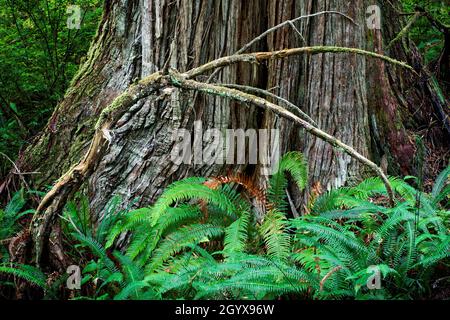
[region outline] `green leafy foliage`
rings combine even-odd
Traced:
[[[7,247],[7,245],[14,235],[19,232],[22,227],[20,221],[28,215],[32,214],[35,210],[23,210],[26,202],[26,195],[23,189],[15,193],[7,205],[2,210],[0,207],[0,262],[5,262],[9,261],[9,253]]]
[[[411,29],[409,33],[410,36],[414,41],[424,56],[426,63],[436,61],[439,57],[444,47],[444,36],[441,31],[434,27],[427,18],[421,16]],[[425,0],[401,0],[405,12],[414,12],[417,6],[425,10],[435,19],[445,25],[450,26],[450,8],[447,1]]]
[[[82,290],[74,299],[270,299],[294,297],[304,299],[419,299],[431,296],[435,288],[448,278],[450,251],[448,187],[450,169],[446,168],[437,179],[432,192],[428,194],[415,189],[406,182],[412,177],[389,179],[397,195],[394,207],[389,207],[383,182],[376,178],[370,178],[353,187],[342,188],[321,194],[309,206],[309,214],[291,219],[286,205],[279,202],[280,207],[269,201],[266,205],[266,213],[262,221],[256,220],[257,210],[246,194],[253,186],[242,187],[231,179],[213,180],[202,178],[189,178],[172,184],[151,207],[135,209],[123,208],[119,197],[114,197],[99,216],[101,221],[95,223],[86,198],[80,197],[67,205],[64,215],[64,232],[75,249],[72,254],[83,266]],[[286,190],[277,187],[288,175],[296,181],[299,188],[303,188],[306,182],[306,165],[301,155],[290,153],[281,160],[280,170],[269,181],[270,199],[282,199]],[[39,287],[44,285],[42,274],[25,267],[4,265],[0,272],[23,278]],[[375,273],[380,275],[380,289],[371,289],[368,285]]]
[[[70,82],[88,49],[90,41],[96,31],[101,12],[102,1],[96,0],[51,0],[29,1],[0,0],[0,151],[13,158],[25,141],[40,130],[50,117],[56,104],[61,100]],[[69,28],[67,21],[75,13],[69,9],[71,5],[78,5],[81,9],[81,17],[80,29]],[[0,161],[0,176],[10,167],[10,163],[2,157]]]
[[[430,295],[436,267],[448,268],[449,244],[448,225],[445,218],[448,214],[448,194],[446,190],[449,169],[445,170],[436,181],[434,191],[430,194],[421,193],[399,178],[389,178],[399,198],[394,207],[387,206],[384,184],[377,178],[369,178],[353,188],[341,188],[320,195],[311,206],[312,214],[288,220],[287,204],[283,203],[288,174],[296,181],[299,188],[304,188],[306,181],[306,164],[300,154],[291,153],[282,158],[278,171],[270,180],[268,200],[274,200],[260,225],[254,220],[255,209],[227,184],[207,191],[207,179],[191,178],[180,181],[169,187],[154,206],[130,211],[118,223],[108,242],[111,246],[118,235],[124,232],[132,233],[125,255],[129,259],[127,264],[144,271],[131,287],[143,293],[153,289],[154,298],[225,299],[270,299],[290,295],[306,298],[327,299],[351,298],[362,299],[411,299]],[[371,290],[366,286],[374,269],[381,273],[382,289]],[[422,198],[417,211],[417,194]],[[227,210],[234,210],[233,216]]]
[[[0,265],[0,273],[4,273],[12,275],[23,279],[36,286],[43,288],[47,287],[46,280],[47,282],[47,276],[39,269],[35,267],[27,265],[19,264],[10,264],[6,265]]]

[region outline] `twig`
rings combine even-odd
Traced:
[[[423,8],[419,7],[416,7],[416,11],[422,13],[436,29],[443,33],[448,32],[450,27],[447,25],[446,25],[437,19],[436,19],[428,12]]]
[[[289,204],[293,214],[294,218],[299,218],[300,216],[290,195],[288,190],[287,189],[285,190],[288,200]]]
[[[30,175],[37,174],[41,174],[41,172],[12,172],[12,174],[17,175]]]
[[[316,13],[302,16],[289,20],[287,20],[267,30],[249,42],[236,52],[235,54],[240,54],[244,52],[248,49],[255,43],[259,41],[265,37],[269,34],[274,32],[279,29],[287,25],[290,25],[302,19],[310,18],[313,17],[325,14],[335,14],[340,15],[346,18],[352,22],[354,24],[359,27],[359,26],[352,18],[345,14],[337,11],[322,11]]]
[[[342,266],[338,266],[334,268],[327,273],[320,282],[320,291],[323,291],[323,288],[325,283],[329,277],[336,272],[342,269]]]
[[[288,100],[281,97],[272,93],[267,90],[262,89],[254,87],[241,85],[231,84],[216,84],[218,85],[230,88],[232,88],[251,93],[255,93],[264,95],[275,99],[280,101],[284,103],[289,110],[294,113],[301,117],[305,120],[316,126],[318,126],[317,125],[313,119],[299,108],[299,107],[292,103]]]
[[[14,237],[10,237],[12,238],[8,238],[6,239],[0,240],[0,244],[4,244],[8,243],[14,239]]]
[[[13,173],[19,175],[20,178],[23,182],[28,191],[31,191],[31,189],[24,178],[22,173],[21,173],[19,168],[18,168],[16,164],[12,159],[2,152],[0,152],[0,155],[4,156],[8,161],[12,164],[16,171],[17,172]]]
[[[292,28],[299,36],[302,40],[304,44],[305,43],[306,45],[306,41],[305,39],[301,33],[296,27],[293,22],[289,21],[289,24]]]
[[[423,15],[423,13],[421,12],[416,12],[412,18],[410,19],[408,23],[398,34],[388,45],[387,48],[388,49],[396,42],[401,39],[407,34],[409,30],[417,20],[417,19]]]

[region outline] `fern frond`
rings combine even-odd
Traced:
[[[175,182],[168,187],[157,201],[151,210],[152,226],[155,226],[158,222],[160,218],[164,213],[173,203],[189,200],[201,200],[215,205],[225,212],[235,212],[235,206],[223,193],[218,190],[209,188],[208,186],[204,185],[205,179],[203,178],[189,178]]]
[[[420,258],[419,261],[411,268],[417,268],[419,267],[428,268],[438,263],[450,258],[450,235],[445,235],[440,243],[436,243],[434,242],[431,247],[433,249],[425,255]]]
[[[13,196],[4,209],[5,215],[10,217],[14,216],[18,214],[25,204],[25,199],[24,190],[22,189],[16,192],[15,192]]]
[[[80,245],[86,246],[99,258],[100,258],[110,272],[113,273],[119,272],[119,270],[111,259],[109,258],[105,248],[93,238],[80,233],[72,233],[72,236],[82,244]]]
[[[135,281],[128,284],[116,295],[115,294],[114,300],[126,300],[135,299],[139,300],[142,299],[142,289],[146,288],[147,290],[146,299],[157,297],[158,296],[154,293],[153,293],[149,284],[144,281]],[[149,295],[149,291],[151,292]]]
[[[282,158],[277,166],[277,171],[272,176],[269,181],[268,198],[269,202],[275,206],[279,210],[285,210],[287,206],[285,190],[287,187],[287,179],[285,175],[288,172],[301,192],[306,186],[308,181],[307,164],[302,153],[293,151],[285,154]]]
[[[243,252],[245,249],[248,235],[249,213],[245,213],[238,219],[225,229],[224,247],[223,252],[224,256],[229,258],[233,253],[238,252]]]
[[[346,231],[341,227],[333,221],[330,220],[330,223],[334,228],[317,223],[321,217],[310,217],[311,221],[296,219],[291,219],[291,224],[301,232],[310,232],[317,236],[318,238],[322,239],[331,246],[335,246],[338,244],[342,244],[353,250],[359,254],[367,254],[367,249],[363,243],[351,232]]]
[[[439,198],[441,200],[447,195],[441,195],[442,191],[449,182],[450,172],[450,164],[447,168],[442,171],[436,179],[432,190],[431,195],[433,198],[435,203],[439,202]],[[449,191],[447,190],[448,191],[444,193],[446,193]]]
[[[46,275],[39,269],[35,267],[29,265],[19,264],[0,265],[0,273],[4,273],[15,276],[19,277],[41,288],[46,289],[48,284],[46,283],[47,279]]]
[[[152,271],[161,267],[164,261],[193,244],[197,244],[203,242],[207,242],[212,239],[221,237],[224,233],[224,229],[223,227],[206,224],[194,224],[182,228],[164,238],[154,253],[147,271]]]
[[[288,257],[290,250],[290,236],[287,231],[288,223],[286,218],[284,214],[278,211],[274,210],[270,210],[266,215],[262,224],[260,227],[260,230],[265,243],[267,254],[274,259],[278,259],[282,261]]]

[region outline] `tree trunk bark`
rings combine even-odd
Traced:
[[[35,189],[55,183],[59,177],[83,157],[93,136],[100,113],[131,84],[158,70],[169,68],[185,71],[219,57],[232,54],[267,29],[289,19],[322,11],[339,11],[352,18],[354,22],[339,14],[324,14],[309,18],[278,30],[251,47],[251,51],[263,51],[314,45],[334,45],[374,50],[408,62],[420,70],[421,62],[413,46],[405,40],[394,45],[390,52],[384,52],[383,47],[401,30],[400,19],[390,1],[381,1],[380,5],[383,16],[383,30],[367,29],[366,10],[372,1],[261,0],[183,1],[155,0],[106,0],[104,7],[104,15],[85,62],[42,133],[20,156],[18,166],[24,171],[40,172],[32,181]],[[224,98],[178,90],[173,90],[135,102],[108,135],[109,142],[104,155],[82,188],[89,195],[92,212],[99,216],[112,195],[121,195],[124,205],[138,198],[137,207],[153,202],[169,183],[193,175],[208,176],[226,174],[230,169],[243,171],[264,183],[258,167],[248,165],[234,166],[211,164],[177,165],[170,160],[173,146],[172,132],[183,127],[194,133],[194,121],[201,119],[204,131],[209,128],[223,130],[231,128],[280,128],[280,151],[302,150],[308,159],[311,184],[318,182],[327,189],[353,183],[367,175],[366,168],[349,156],[301,130],[292,123],[273,114],[251,107],[240,106]],[[389,174],[413,174],[411,161],[415,152],[411,131],[417,124],[445,132],[439,125],[431,125],[430,115],[436,119],[436,110],[446,104],[435,93],[428,79],[417,79],[404,71],[380,61],[352,54],[329,54],[307,55],[272,61],[260,66],[237,64],[224,69],[211,81],[249,85],[267,89],[274,88],[276,94],[291,101],[312,117],[319,127],[378,163],[387,160]],[[304,198],[292,189],[297,209],[303,204]],[[13,180],[11,175],[4,183],[2,188]]]

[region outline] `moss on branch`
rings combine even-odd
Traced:
[[[417,74],[413,67],[404,62],[373,52],[357,48],[353,48],[332,46],[315,46],[311,47],[306,47],[287,49],[277,51],[265,52],[260,52],[244,54],[238,54],[220,58],[212,61],[196,68],[190,70],[185,73],[188,78],[193,78],[212,70],[226,66],[242,62],[253,63],[259,63],[266,60],[280,59],[301,54],[338,53],[344,53],[357,54],[382,60],[391,64],[396,65],[409,70],[414,73]]]

